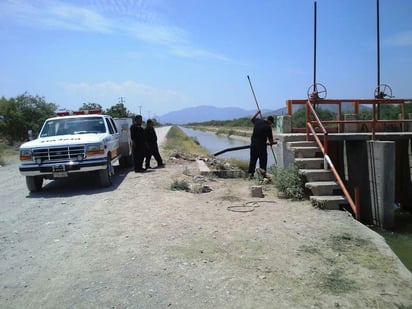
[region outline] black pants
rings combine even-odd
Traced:
[[[134,163],[134,167],[135,171],[144,169],[143,168],[143,163],[146,153],[144,146],[133,146],[132,151]]]
[[[163,164],[163,163],[159,150],[157,143],[156,144],[150,145],[149,146],[148,153],[147,151],[145,162],[145,167],[148,168],[150,167],[150,161],[152,156],[154,157],[156,161],[158,166],[164,165]]]
[[[266,171],[267,165],[267,153],[266,144],[265,147],[258,147],[251,145],[250,152],[250,159],[249,164],[248,173],[253,174],[255,171],[257,160],[259,160],[259,167],[264,170]]]

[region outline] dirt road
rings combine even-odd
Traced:
[[[113,187],[102,189],[93,178],[87,177],[47,182],[42,192],[30,195],[26,188],[24,178],[18,174],[18,162],[14,160],[0,169],[0,308],[337,308],[412,308],[412,275],[400,262],[380,236],[352,219],[347,213],[335,211],[322,211],[314,208],[307,202],[295,202],[279,199],[273,186],[264,186],[264,198],[251,198],[250,191],[253,181],[242,179],[206,179],[199,177],[196,162],[165,157],[167,166],[144,174],[117,169]],[[209,186],[212,192],[197,194],[169,189],[175,180],[185,180],[194,187]],[[162,138],[162,130],[157,128],[158,136]]]

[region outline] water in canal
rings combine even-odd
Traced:
[[[384,237],[386,241],[391,248],[397,255],[406,267],[412,272],[412,215],[410,212],[404,211],[397,209],[394,216],[394,228],[391,230],[383,230],[378,228],[374,228],[375,231]]]
[[[206,132],[182,127],[182,129],[186,135],[190,137],[194,137],[200,144],[203,148],[207,149],[211,153],[215,153],[224,149],[248,145],[250,144],[250,142],[229,137],[226,135],[218,135],[214,133],[210,132]],[[249,161],[250,151],[249,149],[242,149],[244,150],[239,150],[227,152],[220,155],[216,158],[232,158],[244,161]],[[271,153],[269,148],[268,150],[268,167],[274,164],[274,159]]]
[[[391,231],[387,231],[379,229],[373,229],[384,237],[391,248],[398,256],[408,269],[412,272],[412,214],[408,212],[403,212],[398,209],[395,213],[395,228]],[[217,135],[214,133],[191,129],[181,127],[187,136],[195,138],[200,144],[204,148],[213,154],[227,148],[249,145],[249,141],[244,141],[232,138],[222,135]],[[218,156],[218,158],[234,158],[239,160],[248,161],[249,159],[249,149],[245,149],[243,150],[228,152]],[[268,167],[274,164],[274,160],[268,149]]]

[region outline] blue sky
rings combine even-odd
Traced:
[[[160,116],[168,112],[200,105],[223,107],[235,106],[250,110],[256,108],[247,78],[249,74],[261,108],[274,110],[285,106],[286,99],[305,99],[308,87],[313,83],[313,0],[264,0],[254,1],[232,0],[36,0],[0,0],[0,95],[10,99],[25,92],[45,97],[46,101],[56,103],[61,108],[76,109],[86,102],[96,102],[107,108],[119,102],[119,98],[124,97],[126,108],[145,117]],[[328,91],[328,98],[372,98],[377,83],[376,16],[376,0],[317,0],[317,81],[325,85]],[[380,0],[381,70],[381,83],[389,84],[397,98],[412,98],[412,64],[412,0]]]

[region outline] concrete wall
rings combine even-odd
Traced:
[[[278,140],[277,144],[273,147],[277,162],[277,166],[280,168],[288,168],[294,166],[294,154],[287,146],[287,142],[283,140]]]

